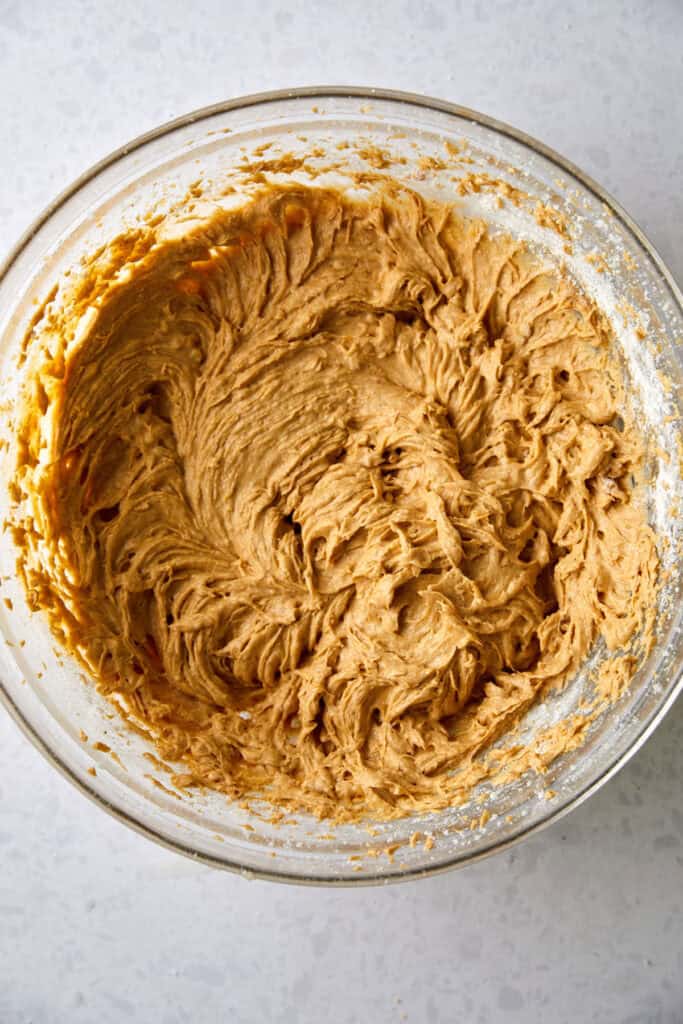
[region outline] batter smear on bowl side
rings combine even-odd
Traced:
[[[280,805],[347,820],[442,808],[454,800],[478,754],[514,725],[543,693],[570,680],[599,636],[615,652],[636,638],[652,606],[658,556],[635,480],[642,454],[606,318],[557,267],[542,264],[520,243],[399,187],[356,202],[333,190],[270,186],[237,211],[222,211],[181,237],[158,239],[152,229],[111,244],[108,260],[84,276],[64,313],[30,357],[14,487],[20,564],[32,608],[47,610],[55,634],[167,759],[182,763],[183,778],[238,798],[259,794]]]

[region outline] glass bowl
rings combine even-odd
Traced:
[[[477,214],[562,260],[612,320],[636,405],[651,443],[649,515],[661,538],[666,580],[659,599],[656,644],[626,691],[589,726],[583,744],[552,762],[545,774],[530,773],[499,787],[481,786],[467,805],[412,819],[334,827],[299,814],[293,819],[272,814],[272,808],[238,806],[215,793],[176,791],[141,737],[129,731],[69,657],[57,651],[41,615],[30,616],[15,573],[16,553],[9,530],[0,542],[0,631],[0,690],[4,704],[38,749],[90,798],[127,825],[166,846],[209,864],[253,876],[304,883],[365,884],[422,876],[464,864],[504,848],[562,816],[596,790],[627,761],[657,725],[681,688],[682,659],[679,545],[681,366],[677,345],[683,337],[683,300],[661,259],[627,214],[596,184],[557,154],[508,126],[454,105],[396,92],[342,88],[310,88],[241,98],[192,113],[142,136],[96,165],[56,200],[22,238],[4,266],[0,283],[0,359],[2,367],[2,432],[7,441],[0,460],[0,513],[8,515],[7,481],[12,469],[11,419],[18,382],[17,353],[29,324],[55,283],[76,272],[81,258],[152,212],[174,224],[234,201],[247,189],[239,164],[258,161],[262,179],[309,181],[314,171],[323,180],[349,189],[386,172],[428,196],[455,200],[465,214]],[[527,741],[541,744],[543,731],[569,714],[578,714],[593,691],[590,671],[605,653],[598,646],[585,668],[564,691],[531,710],[523,724]],[[563,233],[564,217],[570,226],[571,246]]]

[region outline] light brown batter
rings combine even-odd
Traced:
[[[475,757],[512,725],[545,690],[568,681],[599,636],[617,650],[636,635],[651,599],[657,559],[652,535],[632,484],[641,449],[628,417],[607,321],[560,271],[542,267],[523,246],[402,189],[356,204],[329,190],[267,188],[241,212],[223,213],[178,241],[131,240],[108,274],[87,278],[71,305],[71,322],[37,371],[23,427],[15,495],[30,509],[17,532],[31,604],[49,611],[53,629],[89,668],[102,692],[122,698],[131,719],[153,737],[162,757],[183,762],[186,782],[202,783],[238,798],[258,793],[276,803],[342,818],[394,816],[451,803]]]

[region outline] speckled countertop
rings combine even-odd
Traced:
[[[0,1024],[237,1022],[449,1022],[669,1024],[683,1021],[683,707],[680,701],[645,747],[601,792],[563,821],[511,851],[449,876],[377,890],[325,891],[249,882],[193,864],[134,835],[93,806],[54,773],[0,711]],[[553,146],[597,178],[628,208],[682,282],[683,166],[683,5],[677,0],[427,2],[200,2],[0,0],[0,256],[49,200],[90,164],[131,137],[181,112],[240,93],[299,84],[342,83],[404,88],[450,99],[504,119]]]

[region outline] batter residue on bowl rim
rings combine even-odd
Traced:
[[[635,485],[641,454],[605,317],[558,268],[541,264],[523,245],[401,187],[387,188],[362,203],[320,188],[269,186],[238,211],[220,212],[181,238],[158,241],[153,231],[112,244],[107,272],[85,275],[63,315],[29,361],[14,492],[20,564],[32,608],[47,610],[55,634],[167,759],[183,763],[179,785],[203,784],[234,797],[263,795],[273,803],[338,818],[389,817],[449,806],[482,774],[478,756],[549,690],[571,679],[600,635],[614,652],[635,640],[652,611],[657,562],[654,539]]]

